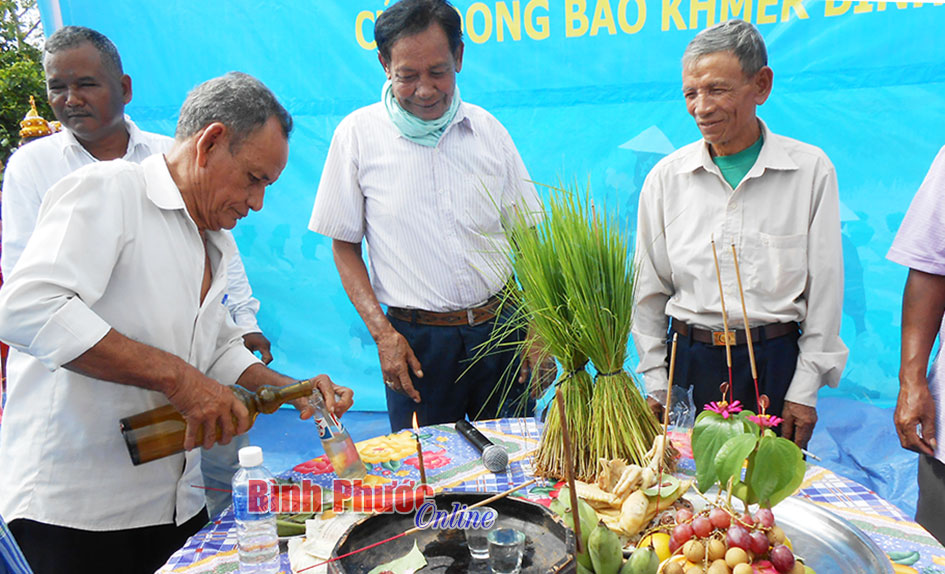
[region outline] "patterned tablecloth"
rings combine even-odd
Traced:
[[[479,453],[449,425],[437,425],[420,429],[428,483],[438,490],[500,492],[531,479],[531,460],[540,438],[540,425],[532,419],[505,419],[476,423],[478,427],[491,441],[508,449],[511,461],[506,473],[489,473],[480,462]],[[863,486],[823,468],[809,465],[804,481],[795,496],[806,498],[849,521],[864,531],[886,552],[916,551],[920,558],[910,566],[897,566],[897,574],[945,574],[945,548],[897,508]],[[157,573],[218,574],[239,572],[232,510],[228,509],[189,540],[185,546],[174,554]],[[378,484],[419,482],[416,446],[412,431],[403,432],[358,442],[357,446],[370,474],[377,477]],[[297,481],[307,479],[328,489],[335,477],[325,455],[297,466],[279,476]],[[540,503],[549,503],[554,484],[533,485],[519,494]],[[282,553],[283,572],[291,573],[287,555]]]

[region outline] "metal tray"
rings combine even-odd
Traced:
[[[499,522],[503,525],[523,530],[527,536],[521,570],[523,574],[576,573],[573,532],[552,512],[539,504],[520,499],[507,497],[488,504],[499,513]],[[427,529],[329,564],[330,572],[337,574],[365,574],[375,567],[407,553],[416,541],[429,564],[418,572],[422,574],[490,573],[487,561],[472,561],[462,530],[439,530]],[[403,532],[414,526],[414,513],[408,514],[379,514],[368,517],[349,528],[336,545],[332,556],[339,556]],[[449,510],[454,501],[469,506],[490,497],[493,493],[440,493],[435,498],[438,508]]]
[[[806,564],[820,574],[893,574],[894,570],[890,561],[883,551],[861,530],[846,520],[813,503],[800,498],[789,497],[772,508],[777,523],[790,538],[797,554],[804,558]]]

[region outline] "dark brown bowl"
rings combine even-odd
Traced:
[[[549,573],[572,574],[576,572],[573,532],[552,512],[544,506],[523,499],[507,497],[488,504],[498,512],[500,526],[521,529],[527,536],[522,563],[522,574],[545,574]],[[330,563],[330,571],[335,574],[365,574],[377,566],[407,554],[416,541],[428,564],[417,574],[443,574],[490,573],[487,561],[471,559],[462,530],[428,529]],[[368,517],[349,528],[336,545],[332,557],[339,556],[404,532],[414,527],[415,513],[407,514],[379,514]],[[435,498],[438,509],[449,510],[454,502],[469,506],[490,497],[495,493],[440,493]]]

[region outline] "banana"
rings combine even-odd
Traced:
[[[618,574],[656,574],[659,566],[659,559],[656,553],[652,548],[648,547],[638,547],[633,553],[620,570]]]
[[[622,565],[623,559],[620,541],[616,534],[607,527],[604,523],[600,521],[591,533],[588,542],[588,548],[595,574],[617,574]]]

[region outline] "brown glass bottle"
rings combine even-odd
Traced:
[[[121,419],[120,428],[133,463],[138,465],[184,451],[186,420],[171,404]],[[266,385],[261,387],[255,394],[238,385],[230,386],[232,390],[248,409],[251,427],[259,413],[273,413],[285,402],[311,395],[314,388],[314,380],[306,380],[291,385],[280,387]],[[196,440],[198,445],[203,441],[202,430],[198,429]]]

